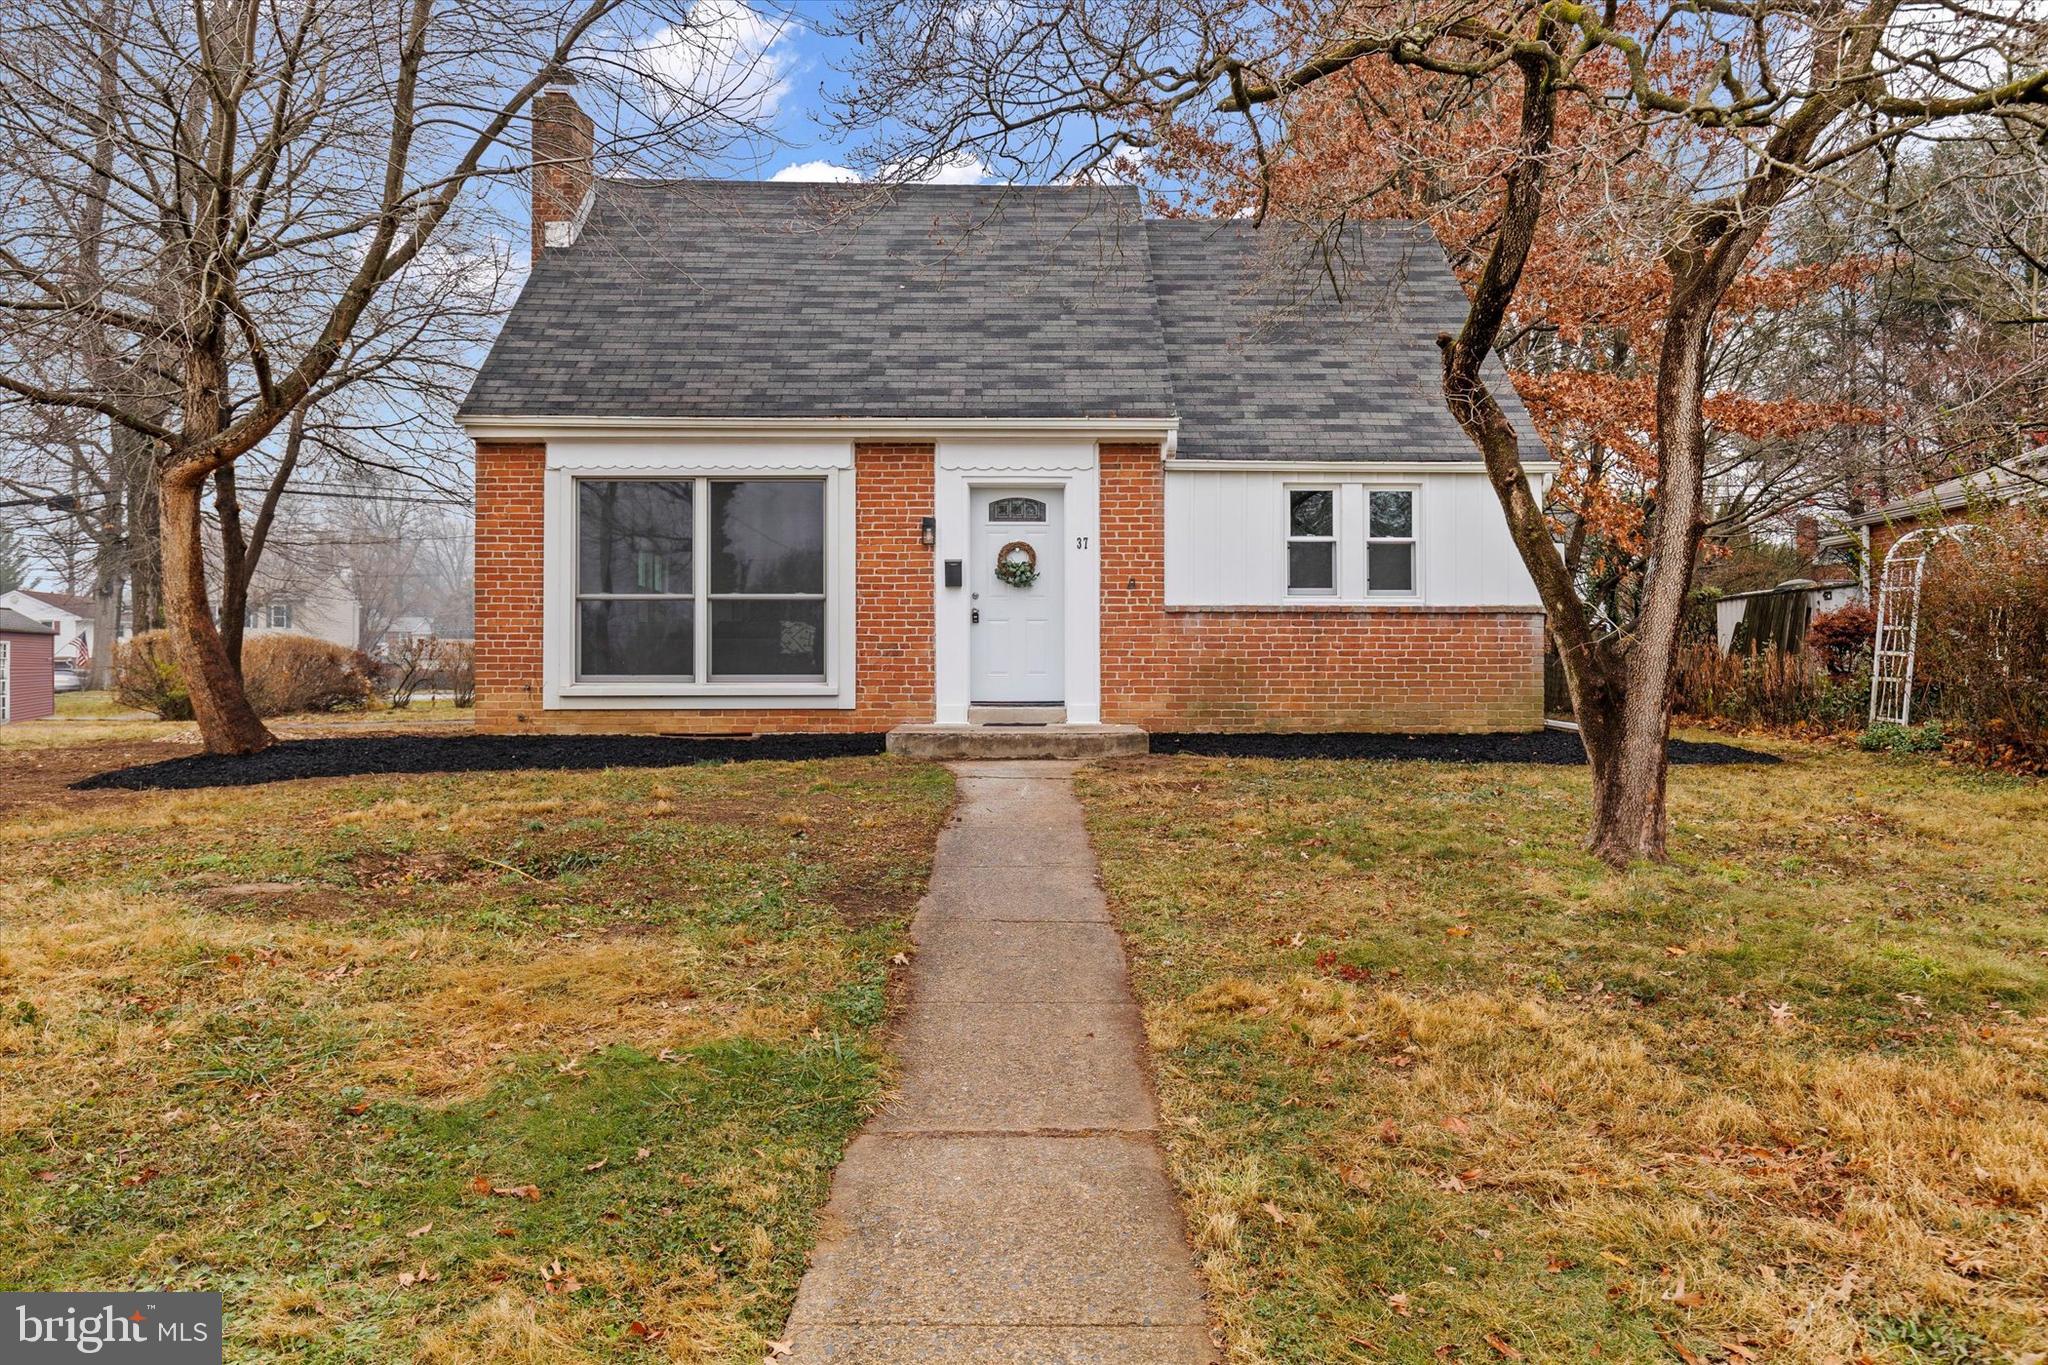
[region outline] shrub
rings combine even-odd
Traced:
[[[1810,623],[1806,639],[1808,649],[1815,654],[1831,676],[1839,678],[1852,676],[1861,669],[1868,669],[1874,648],[1877,614],[1873,607],[1860,603],[1853,603],[1832,612],[1816,615]]]
[[[441,641],[438,647],[437,672],[440,683],[450,694],[454,705],[460,708],[472,707],[475,703],[474,643],[464,640]]]
[[[194,718],[190,698],[182,673],[173,656],[169,633],[163,629],[140,633],[117,645],[113,670],[113,688],[117,700],[125,706],[147,711],[164,720],[188,720]]]
[[[1859,747],[1866,751],[1900,754],[1941,751],[1946,741],[1944,727],[1938,721],[1916,726],[1903,726],[1889,722],[1881,722],[1867,728],[1859,738]]]
[[[395,709],[407,709],[418,690],[429,683],[436,666],[439,643],[430,636],[412,637],[384,654],[381,660],[376,681],[379,694]]]
[[[1832,676],[1815,655],[1770,647],[1754,653],[1723,654],[1710,639],[1681,647],[1674,677],[1674,710],[1692,718],[1785,728],[1848,729],[1860,723],[1868,700],[1868,668],[1842,680]]]
[[[265,633],[249,637],[243,647],[243,677],[249,700],[259,716],[271,716],[303,711],[326,711],[359,707],[371,697],[370,679],[358,663],[355,650],[297,633]]]
[[[1934,709],[1990,758],[2010,766],[2048,768],[2048,515],[2014,511],[1990,520],[1970,536],[1966,549],[1945,546],[1929,559],[1923,588],[1918,645],[1918,671],[1934,697]]]

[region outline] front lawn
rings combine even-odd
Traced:
[[[785,1319],[834,1162],[879,1093],[889,959],[901,950],[951,790],[943,770],[882,759],[614,771],[361,778],[186,793],[66,792],[57,779],[142,752],[122,721],[72,722],[101,742],[81,748],[46,733],[0,757],[24,783],[0,803],[0,1256],[9,1289],[164,1287],[225,1293],[230,1360],[386,1361],[758,1360]]]
[[[1843,748],[1778,744],[1782,765],[1672,770],[1672,862],[1615,877],[1580,852],[1588,788],[1583,770],[1411,763],[1143,759],[1089,771],[1081,784],[1159,1063],[1168,1146],[1215,1308],[1237,1361],[2038,1362],[2048,1332],[2048,787]]]

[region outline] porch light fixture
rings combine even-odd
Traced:
[[[931,516],[926,516],[921,519],[920,526],[920,543],[928,548],[935,546],[936,536],[936,518]]]

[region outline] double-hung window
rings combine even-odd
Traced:
[[[1289,597],[1337,597],[1348,601],[1366,597],[1413,597],[1417,590],[1415,489],[1388,488],[1347,481],[1330,486],[1288,487],[1286,494],[1286,592]]]
[[[1328,596],[1337,593],[1337,549],[1336,490],[1332,488],[1295,488],[1288,490],[1288,518],[1287,537],[1288,591],[1290,595]]]
[[[1369,594],[1409,595],[1415,592],[1414,492],[1410,490],[1367,489],[1367,589]]]
[[[826,672],[825,480],[816,478],[699,479],[587,479],[577,481],[576,677],[579,681],[756,682],[822,681]]]

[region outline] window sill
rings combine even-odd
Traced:
[[[773,704],[828,707],[843,705],[846,689],[833,682],[800,683],[759,682],[694,685],[668,682],[592,682],[564,684],[555,689],[551,701],[568,707],[589,707],[617,703],[640,706],[655,703],[681,708]]]

